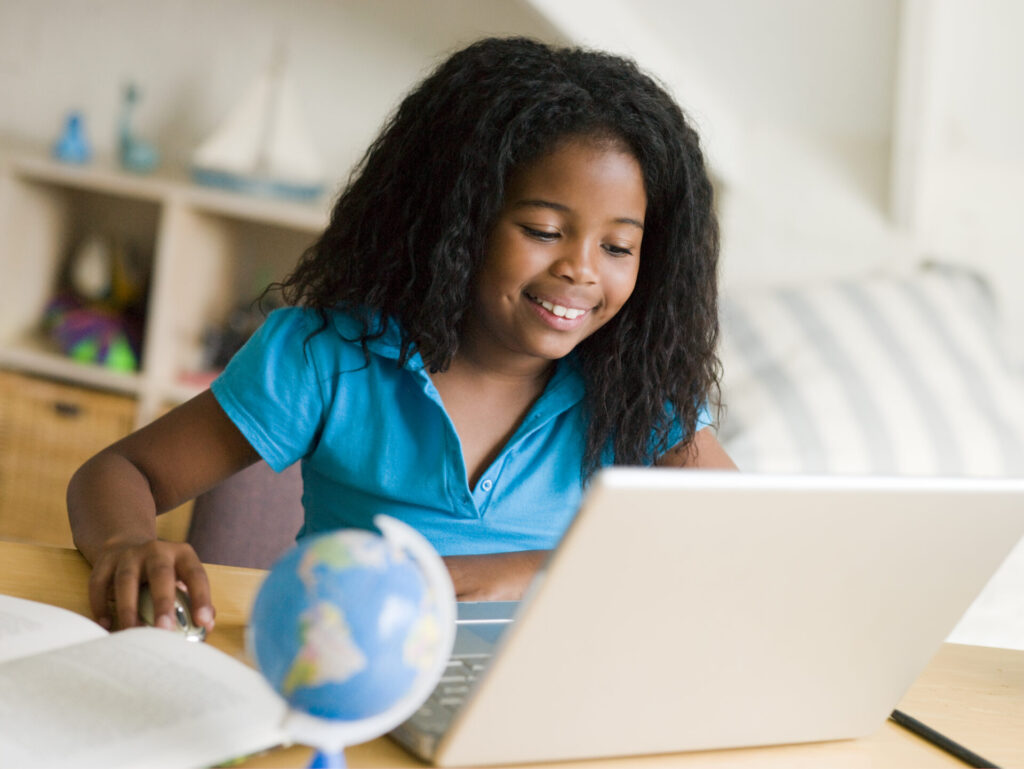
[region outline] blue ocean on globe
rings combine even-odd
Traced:
[[[435,597],[418,565],[407,553],[374,532],[350,529],[317,536],[301,542],[273,566],[258,594],[250,619],[251,644],[256,663],[266,678],[293,708],[322,718],[351,722],[381,714],[408,693],[418,675],[435,663],[441,635]]]

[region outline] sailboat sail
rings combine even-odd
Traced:
[[[198,147],[193,156],[192,169],[194,178],[201,183],[247,192],[305,199],[318,197],[324,190],[322,167],[302,120],[295,89],[285,72],[283,64],[279,57],[267,70],[256,77],[218,128]]]
[[[255,159],[260,155],[260,145],[263,139],[263,132],[265,105],[269,102],[270,80],[266,75],[262,75],[251,83],[243,97],[215,132],[200,145],[193,155],[194,166],[242,174],[256,173]]]
[[[299,118],[298,100],[292,82],[286,78],[282,78],[277,94],[278,108],[273,111],[271,129],[264,159],[268,175],[288,177],[307,183],[322,183],[322,165],[314,150],[304,124]]]

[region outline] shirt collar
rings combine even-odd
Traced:
[[[541,396],[535,404],[528,419],[532,418],[538,426],[567,410],[583,399],[585,389],[583,375],[575,354],[571,354],[557,361],[555,371]]]
[[[530,415],[540,425],[583,399],[585,388],[581,368],[575,352],[558,361],[552,377]],[[334,328],[345,339],[356,341],[364,334],[364,327],[374,333],[381,328],[381,311],[367,308],[362,310],[339,310],[333,313]],[[389,316],[384,319],[383,335],[365,340],[367,347],[372,353],[389,360],[398,360],[401,349],[401,327],[395,319]],[[414,352],[404,366],[411,371],[422,371],[425,367],[419,352]]]

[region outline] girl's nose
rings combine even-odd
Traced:
[[[596,256],[595,251],[599,246],[582,240],[576,241],[571,241],[567,239],[556,260],[552,265],[552,273],[559,277],[574,283],[592,283],[596,281]]]

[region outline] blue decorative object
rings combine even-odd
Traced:
[[[429,695],[445,668],[454,638],[455,594],[443,562],[421,534],[395,519],[379,516],[374,521],[383,535],[353,528],[305,539],[276,562],[260,589],[252,610],[249,643],[258,668],[292,708],[285,726],[295,740],[319,749],[312,766],[344,766],[343,747],[380,736],[408,718]]]
[[[128,84],[124,91],[122,109],[119,128],[119,157],[122,167],[130,171],[138,173],[148,173],[155,169],[159,162],[159,154],[155,146],[135,136],[131,127],[132,115],[140,98],[139,92],[134,84]]]
[[[55,144],[53,150],[54,157],[63,162],[77,164],[85,164],[91,160],[92,152],[84,130],[84,119],[81,113],[77,111],[73,111],[67,116],[63,132]]]

